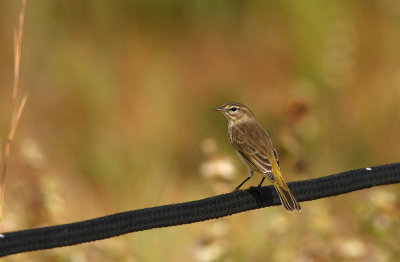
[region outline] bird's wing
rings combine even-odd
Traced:
[[[280,164],[276,149],[274,148],[273,147],[273,151],[275,159],[280,170]]]
[[[276,152],[274,150],[271,142],[268,136],[265,132],[261,127],[252,128],[251,127],[249,131],[249,126],[247,123],[244,125],[237,125],[233,126],[230,139],[233,146],[240,154],[247,163],[249,165],[254,167],[266,176],[273,182],[275,181],[275,177],[272,171],[271,159],[273,162],[273,164],[279,165],[275,156]]]

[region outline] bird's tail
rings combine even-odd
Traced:
[[[292,194],[278,168],[277,171],[278,172],[274,172],[275,176],[275,180],[273,184],[285,209],[288,211],[301,211],[301,207],[299,203],[297,201]]]

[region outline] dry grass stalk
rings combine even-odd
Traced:
[[[19,17],[19,21],[18,28],[14,30],[14,71],[13,92],[12,96],[13,104],[13,108],[10,126],[10,130],[8,136],[5,146],[4,152],[1,144],[1,152],[0,157],[1,161],[0,188],[0,231],[1,229],[1,223],[3,219],[4,194],[5,190],[5,181],[7,169],[7,165],[11,150],[11,145],[20,119],[27,100],[27,95],[25,95],[19,103],[17,100],[18,94],[20,66],[21,48],[23,28],[25,8],[26,0],[21,0],[21,5]]]

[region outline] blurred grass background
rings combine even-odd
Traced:
[[[21,89],[30,95],[16,135],[6,183],[4,230],[8,231],[77,221],[122,211],[198,199],[231,190],[247,175],[245,167],[236,157],[226,137],[226,120],[210,109],[230,101],[239,101],[251,107],[258,119],[269,132],[278,150],[284,175],[290,181],[322,176],[345,170],[400,161],[400,3],[394,0],[376,1],[191,1],[85,1],[81,2],[38,0],[27,2],[21,61]],[[252,211],[215,221],[136,233],[83,245],[11,256],[3,261],[162,261],[278,261],[396,261],[400,253],[400,206],[398,185],[375,188],[332,198],[304,203],[302,214],[287,214],[281,206]],[[13,33],[19,10],[19,1],[0,1],[0,133],[4,142],[9,126],[13,72]],[[260,182],[258,176],[248,185]]]

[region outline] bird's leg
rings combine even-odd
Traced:
[[[265,179],[264,175],[261,181],[258,186],[260,188],[262,185]]]
[[[240,187],[245,183],[253,176],[253,172],[252,170],[248,170],[249,175],[242,183],[237,186],[233,192],[238,191],[239,191]]]

